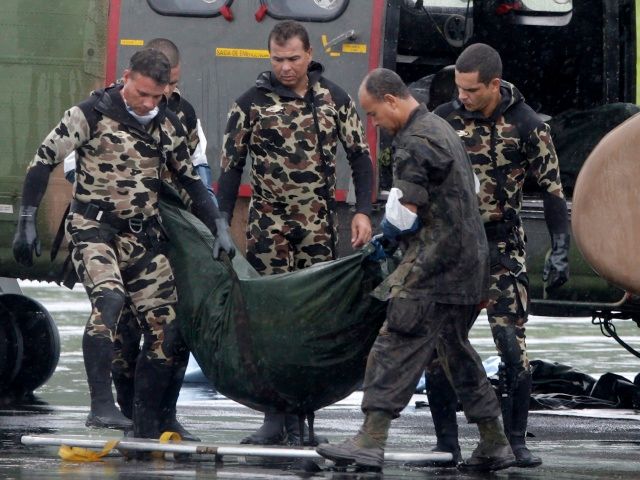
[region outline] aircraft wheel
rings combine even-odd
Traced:
[[[0,303],[0,392],[5,391],[7,386],[15,379],[21,367],[23,355],[23,337],[18,327],[13,314]]]
[[[0,314],[4,311],[4,318],[12,318],[20,341],[12,343],[8,335],[5,344],[8,352],[13,348],[13,359],[16,372],[10,382],[0,384],[0,390],[9,390],[15,393],[30,393],[42,385],[50,378],[58,364],[60,352],[60,344],[59,333],[52,317],[43,305],[36,301],[23,295],[13,294],[0,295]]]

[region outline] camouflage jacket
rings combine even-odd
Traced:
[[[524,101],[522,94],[510,83],[502,80],[501,91],[501,101],[491,118],[486,118],[479,112],[470,112],[457,100],[438,107],[434,112],[448,121],[460,135],[464,143],[480,183],[479,199],[481,216],[485,223],[504,220],[505,216],[519,215],[522,204],[522,187],[527,174],[531,175],[543,191],[564,198],[560,177],[558,161],[550,133],[550,129]]]
[[[114,213],[125,219],[142,213],[144,217],[158,214],[158,194],[160,187],[160,174],[163,164],[167,166],[185,186],[200,179],[192,166],[183,128],[176,115],[167,110],[165,102],[161,103],[159,113],[146,129],[127,112],[120,92],[122,85],[116,85],[96,92],[86,100],[66,111],[61,121],[49,134],[38,149],[31,165],[42,164],[51,168],[62,162],[69,153],[76,149],[78,166],[73,196],[79,201],[96,203],[102,210]]]
[[[416,205],[422,226],[418,233],[401,236],[401,246],[404,254],[398,268],[384,281],[392,297],[427,298],[440,303],[472,305],[479,302],[486,296],[489,279],[489,262],[487,241],[479,214],[472,169],[467,154],[456,133],[444,120],[429,112],[424,105],[420,105],[411,115],[407,123],[396,136],[393,143],[393,162],[394,176],[393,185],[403,192],[402,201]]]
[[[192,155],[194,153],[199,143],[199,138],[197,128],[198,117],[193,106],[182,95],[177,87],[169,97],[167,103],[167,108],[176,113],[182,124],[186,133],[189,151]]]
[[[254,203],[267,204],[280,203],[283,209],[292,204],[326,203],[326,189],[328,185],[329,199],[335,198],[335,169],[338,143],[342,143],[352,169],[356,195],[356,210],[369,215],[371,210],[372,167],[368,148],[364,138],[364,130],[353,101],[343,89],[321,76],[323,70],[320,64],[312,62],[309,68],[309,96],[301,97],[278,82],[272,72],[264,72],[257,77],[256,85],[239,97],[230,110],[224,138],[221,161],[222,173],[218,195],[221,210],[231,214],[236,200],[237,190],[248,152],[252,158],[251,183]],[[320,139],[314,121],[314,104],[319,124]]]
[[[486,118],[479,112],[468,112],[458,100],[439,106],[434,112],[447,120],[459,134],[463,141],[480,183],[479,200],[481,217],[487,228],[508,220],[520,225],[514,229],[512,241],[495,241],[499,252],[507,254],[517,265],[507,262],[508,268],[515,272],[525,272],[525,237],[519,215],[521,210],[525,177],[530,176],[544,193],[562,200],[553,204],[566,206],[560,176],[559,165],[549,128],[525,102],[521,93],[510,83],[501,81],[501,100],[491,117]]]

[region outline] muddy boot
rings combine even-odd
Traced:
[[[286,443],[293,446],[300,446],[300,431],[299,416],[292,414],[286,414],[285,417]],[[313,439],[309,440],[309,430],[306,422],[303,423],[304,433],[303,441],[305,446],[316,446],[324,443],[328,443],[328,439],[323,436],[317,436],[314,431]]]
[[[392,417],[389,413],[382,411],[371,411],[366,414],[364,423],[357,435],[338,444],[323,444],[316,448],[317,453],[326,458],[335,462],[337,466],[342,466],[354,464],[358,467],[379,471],[382,469],[384,461],[384,450]]]
[[[84,361],[91,400],[91,408],[85,423],[87,427],[122,429],[132,428],[132,421],[124,416],[115,404],[111,387],[111,364],[113,352],[112,342],[107,338],[89,335],[86,331],[82,341]]]
[[[516,466],[522,468],[531,468],[536,467],[542,464],[542,459],[532,454],[527,447],[525,442],[527,427],[531,387],[531,377],[528,373],[524,378],[519,379],[514,392],[513,397],[511,421],[511,430],[507,434],[514,454],[516,458]]]
[[[453,458],[451,462],[444,464],[438,464],[438,466],[450,467],[454,467],[462,461],[461,451],[458,440],[458,428],[456,414],[458,400],[455,392],[442,369],[438,369],[428,373],[427,394],[437,440],[437,444],[431,451],[448,452],[452,454]]]
[[[273,445],[283,444],[286,438],[285,427],[285,413],[265,413],[263,424],[257,431],[246,437],[241,440],[240,444]]]
[[[465,472],[483,472],[494,471],[508,468],[515,465],[515,458],[508,441],[504,433],[500,418],[497,417],[490,420],[478,422],[478,427],[480,434],[480,441],[478,445],[474,450],[471,457],[458,465],[458,469]]]

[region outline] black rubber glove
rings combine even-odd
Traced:
[[[569,277],[569,259],[570,235],[566,233],[561,234],[552,234],[552,248],[547,254],[545,260],[542,277],[545,287],[546,292],[550,293],[558,288],[568,281]]]
[[[216,258],[219,258],[222,249],[228,254],[229,258],[233,258],[235,255],[235,245],[230,235],[230,230],[228,221],[223,213],[223,216],[215,219],[216,230],[214,246],[213,247],[213,253]]]
[[[15,259],[19,264],[29,267],[33,265],[33,252],[37,256],[41,256],[41,245],[37,232],[36,223],[37,211],[38,207],[32,206],[20,206],[17,229],[13,241],[13,254]]]
[[[387,238],[382,233],[376,235],[371,239],[369,243],[373,245],[375,249],[371,254],[369,254],[368,258],[374,261],[381,261],[387,258],[392,256],[395,251],[398,247],[398,243],[396,240]]]

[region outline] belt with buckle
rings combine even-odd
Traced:
[[[73,199],[70,206],[70,212],[77,213],[90,220],[94,220],[101,223],[105,223],[111,226],[121,232],[129,232],[138,234],[142,232],[146,223],[153,217],[145,217],[140,214],[129,218],[123,218],[101,209],[96,204],[83,202]]]

